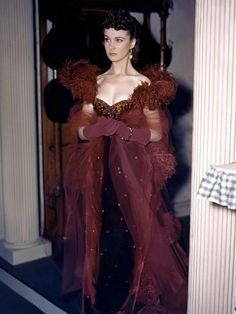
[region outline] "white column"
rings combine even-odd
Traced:
[[[51,254],[51,247],[49,242],[39,237],[39,219],[38,196],[37,163],[36,118],[34,56],[33,9],[33,0],[0,0],[0,75],[0,115],[2,163],[3,191],[3,202],[5,221],[5,239],[0,244],[0,255],[13,264],[16,264],[46,256]]]
[[[235,275],[236,263],[236,212],[211,203],[204,199],[198,198],[196,194],[202,177],[211,165],[218,165],[236,161],[236,47],[236,0],[196,0],[195,48],[194,103],[193,142],[192,181],[191,227],[190,238],[190,260],[189,291],[188,314],[231,314],[236,313],[236,294],[235,285],[236,279]]]
[[[2,171],[1,164],[2,166],[1,157],[1,149],[0,151],[0,241],[4,236],[4,218],[3,201],[3,192],[2,188],[3,189],[2,175]],[[1,148],[1,143],[0,146]]]

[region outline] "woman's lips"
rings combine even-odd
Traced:
[[[114,56],[118,53],[109,53],[110,56]]]

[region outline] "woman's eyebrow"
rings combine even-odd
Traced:
[[[117,39],[125,39],[125,37],[119,36],[117,36],[113,38]],[[104,38],[108,38],[111,39],[108,35],[104,35]]]

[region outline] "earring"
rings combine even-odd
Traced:
[[[133,58],[132,47],[129,51],[129,59],[131,60]]]

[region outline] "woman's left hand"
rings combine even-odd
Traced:
[[[124,123],[122,121],[118,121],[118,127],[116,133],[120,138],[126,141],[133,141],[146,145],[150,140],[151,135],[150,130],[149,128],[133,128],[129,127]]]
[[[116,120],[111,118],[105,118],[107,119],[103,121],[103,126],[104,134],[105,136],[109,136],[113,135],[117,132],[119,125],[119,121]]]

